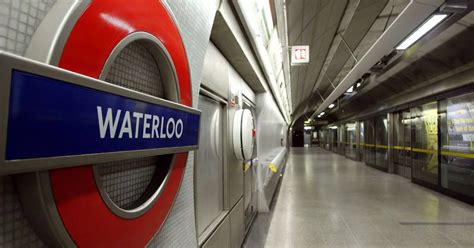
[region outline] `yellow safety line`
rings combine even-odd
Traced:
[[[371,144],[359,143],[360,146],[374,148],[372,147],[388,149],[391,147],[394,149],[399,150],[413,151],[413,152],[429,154],[437,154],[438,150],[429,149],[415,148],[400,146],[393,146],[377,145]],[[465,158],[474,159],[474,153],[467,153],[448,151],[441,151],[441,155],[447,156],[460,157]]]
[[[417,148],[412,148],[412,151],[415,152],[429,154],[437,154],[438,152],[438,150],[427,149]]]

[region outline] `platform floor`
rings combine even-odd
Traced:
[[[318,148],[291,148],[285,174],[279,188],[270,214],[258,214],[243,247],[418,247],[474,247],[474,207],[449,197],[417,185],[400,176],[383,172],[331,152]]]

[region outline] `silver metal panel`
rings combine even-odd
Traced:
[[[252,175],[252,168],[251,161],[247,161],[248,162],[245,162],[243,168],[244,166],[244,206],[246,210],[249,207],[250,203],[251,195]]]
[[[201,235],[204,231],[212,222],[216,220],[223,210],[223,109],[221,104],[205,96],[200,96],[199,101],[199,107],[202,111],[202,126],[200,138],[201,148],[195,152],[195,195],[197,230],[198,235]]]
[[[257,159],[254,158],[257,156],[257,149],[256,138],[253,141],[253,153],[250,160],[244,162],[243,171],[244,169],[244,196],[243,200],[244,216],[244,224],[246,229],[249,227],[254,218],[256,214],[257,206],[257,184],[256,169],[258,164],[256,164]],[[244,109],[249,109],[252,113],[254,120],[254,128],[256,128],[255,109],[247,99],[244,95]],[[244,81],[241,85],[245,85]]]
[[[238,18],[234,14],[233,8],[230,1],[222,1],[216,16],[211,36],[212,40],[216,46],[223,54],[230,63],[248,83],[253,90],[257,92],[265,92],[267,87],[265,81],[265,79],[258,62],[253,53],[251,46],[247,41],[247,37],[241,28],[241,24]]]
[[[254,105],[256,104],[256,94],[254,92],[244,80],[242,80],[241,85],[242,91],[242,95],[247,99]]]
[[[204,62],[204,66],[202,80],[202,85],[225,99],[228,99],[229,87],[228,72],[229,64],[222,54],[220,52],[214,45],[211,41],[207,47],[206,56]]]
[[[268,183],[265,183],[266,177],[270,170],[267,165],[272,161],[280,150],[286,147],[288,135],[287,136],[288,127],[283,118],[279,113],[279,110],[269,92],[262,94],[258,94],[256,98],[256,121],[257,125],[256,129],[257,145],[257,156],[260,164],[257,168],[258,184],[258,212],[267,211],[277,182],[279,177],[279,173],[275,174],[272,171],[273,177]]]
[[[219,226],[213,234],[202,247],[205,248],[229,248],[231,247],[230,230],[231,230],[230,225],[230,218],[228,217],[224,219],[224,220]]]
[[[256,108],[257,109],[256,116],[256,121],[257,125],[256,129],[257,143],[257,155],[260,160],[263,161],[265,160],[267,155],[271,153],[274,150],[282,147],[282,143],[286,145],[287,131],[288,127],[280,113],[270,93],[265,93],[257,95]]]
[[[233,129],[234,115],[237,109],[241,108],[243,105],[241,91],[241,85],[242,79],[236,71],[230,66],[228,77],[229,76],[231,97],[236,101],[235,106],[231,104],[228,105],[228,128],[229,137],[227,141],[228,146],[227,153],[228,154],[227,161],[227,170],[226,174],[228,179],[228,194],[229,200],[228,205],[228,209],[232,208],[238,201],[243,195],[243,190],[244,186],[243,181],[243,162],[240,160],[238,160],[234,152],[232,135],[234,130]]]
[[[193,107],[197,106],[199,92],[206,49],[208,45],[212,26],[215,15],[219,2],[218,0],[182,1],[175,1],[165,0],[161,2],[167,6],[179,29],[186,51],[190,69],[193,97]],[[193,178],[194,152],[189,152],[187,164],[180,189],[175,200],[174,205],[160,231],[156,238],[150,242],[149,247],[197,247],[197,240],[195,227],[194,200],[194,187]]]
[[[250,208],[250,215],[251,215],[250,219],[246,219],[247,223],[246,222],[246,227],[249,228],[251,223],[252,223],[253,219],[256,215],[258,207],[258,187],[257,174],[258,162],[259,162],[258,158],[254,158],[252,161],[252,168],[251,166],[252,174],[252,181],[251,191]]]
[[[244,216],[243,199],[240,199],[240,200],[231,211],[229,216],[230,220],[230,239],[231,247],[233,248],[237,248],[241,247],[242,242],[243,242],[245,226],[244,228]]]

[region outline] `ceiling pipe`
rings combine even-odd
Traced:
[[[312,116],[312,118],[325,110],[330,104],[334,102],[350,88],[364,74],[384,56],[389,53],[404,39],[412,32],[443,4],[444,0],[411,0],[405,8],[388,28],[377,40],[362,58],[357,63],[323,102],[319,106]]]

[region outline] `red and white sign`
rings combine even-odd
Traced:
[[[292,46],[291,59],[291,64],[293,65],[304,64],[309,63],[309,55],[310,57],[309,50],[309,46]]]
[[[145,247],[155,236],[159,231],[170,211],[179,190],[184,173],[188,156],[187,152],[175,154],[167,180],[161,187],[156,201],[142,214],[128,218],[124,218],[114,213],[104,201],[97,185],[92,165],[88,165],[48,170],[48,175],[50,195],[45,204],[57,212],[66,234],[77,247]],[[191,82],[187,57],[179,31],[171,15],[161,1],[151,0],[134,0],[134,7],[130,8],[128,0],[109,0],[107,1],[92,1],[74,24],[65,43],[59,62],[58,67],[98,79],[111,53],[121,42],[134,33],[142,32],[152,36],[163,44],[163,48],[169,54],[175,69],[179,90],[180,104],[192,106]],[[44,236],[54,236],[53,247],[60,247],[65,246],[63,242],[66,238],[48,234]]]

